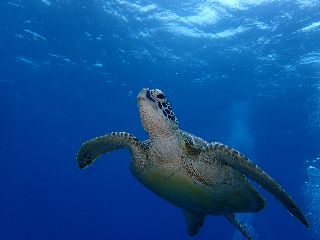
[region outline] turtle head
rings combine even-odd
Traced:
[[[165,95],[161,90],[157,89],[151,89],[143,88],[139,93],[137,98],[138,100],[138,106],[140,113],[140,117],[144,128],[150,135],[155,136],[160,136],[169,135],[173,133],[178,128],[178,124],[177,119],[171,108],[170,104],[169,104]]]

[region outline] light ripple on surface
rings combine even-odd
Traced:
[[[48,0],[40,0],[48,6],[52,5],[50,4],[52,3]]]
[[[320,53],[316,52],[312,52],[307,54],[303,56],[302,56],[298,62],[299,65],[314,64],[320,64]]]
[[[311,24],[310,25],[305,27],[298,31],[300,31],[307,32],[317,30],[319,30],[320,25],[320,21],[316,22],[315,22]]]
[[[37,39],[48,40],[46,38],[39,34],[28,29],[25,29],[24,31],[31,34],[35,39]]]

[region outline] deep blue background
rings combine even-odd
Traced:
[[[32,1],[13,0],[0,2],[0,234],[1,239],[181,239],[189,239],[181,211],[153,194],[139,184],[129,172],[129,153],[124,150],[112,153],[84,171],[79,170],[74,160],[79,146],[88,139],[113,131],[128,131],[142,140],[147,137],[141,126],[136,105],[136,95],[142,87],[159,88],[165,92],[178,118],[181,128],[211,141],[220,141],[235,147],[247,155],[278,181],[294,198],[309,217],[314,229],[308,231],[272,197],[262,190],[268,202],[266,209],[256,215],[242,216],[251,227],[256,239],[319,239],[320,196],[318,192],[320,183],[319,158],[320,148],[320,3],[316,1],[233,1],[233,5],[226,1],[127,1],[78,1],[74,0],[54,1]],[[195,239],[241,239],[224,218],[208,217],[205,225]],[[204,9],[218,10],[218,20],[213,21],[209,11],[202,13]],[[226,36],[226,30],[241,29]],[[142,8],[154,4],[148,11]],[[305,28],[315,23],[314,28]],[[202,16],[193,20],[192,16]]]

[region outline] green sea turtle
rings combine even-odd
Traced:
[[[164,93],[158,89],[142,89],[138,95],[138,106],[143,127],[149,136],[148,140],[142,142],[132,135],[124,132],[115,132],[95,138],[83,144],[80,149],[77,156],[77,163],[81,169],[85,168],[90,165],[100,156],[116,149],[126,148],[130,150],[132,158],[130,165],[132,174],[147,188],[176,206],[183,209],[189,234],[193,236],[198,232],[204,222],[206,215],[224,216],[233,225],[248,239],[252,239],[246,227],[236,218],[235,213],[259,212],[265,205],[265,200],[245,178],[248,177],[275,196],[287,209],[290,213],[302,222],[305,226],[309,227],[309,223],[302,212],[293,200],[277,182],[261,169],[237,151],[221,143],[209,143],[202,139],[179,129],[178,122]]]

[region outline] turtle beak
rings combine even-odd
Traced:
[[[138,101],[146,99],[147,90],[148,91],[150,90],[148,88],[144,88],[141,90],[140,91],[137,97]]]

